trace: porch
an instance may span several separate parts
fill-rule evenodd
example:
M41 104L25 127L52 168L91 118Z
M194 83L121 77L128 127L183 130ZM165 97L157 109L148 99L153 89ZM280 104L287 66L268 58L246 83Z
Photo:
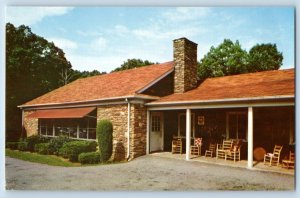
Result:
M210 158L212 157L198 156L192 156L189 161L195 162L199 162L209 164L214 164L222 166L227 166L239 168L247 168L247 160L242 160L235 162L228 160L220 159L216 159L216 157ZM294 169L290 169L282 168L280 164L280 166L271 166L271 167L264 164L263 162L259 161L253 161L253 165L252 170L264 171L290 175L295 175L295 171ZM185 154L173 154L170 152L156 152L149 154L151 155L164 158L174 159L181 160L185 160L186 156Z
M294 112L294 103L274 104L261 104L248 106L240 105L232 105L192 107L177 107L173 108L167 107L161 107L149 108L147 116L148 121L147 140L147 153L164 157L175 158L230 166L279 172L284 173L294 174L294 170L289 170L279 167L264 165L262 161L264 154L268 153L272 153L275 145L279 145L284 146L280 155L280 162L284 159L288 159L290 152L295 152L295 136L294 127L295 123ZM211 143L222 144L223 140L228 140L230 139L241 143L240 160L236 162L228 160L212 158L207 158L203 156ZM196 138L202 138L202 156L197 157L191 156L191 148ZM172 144L172 140L179 137L183 141L182 150L182 154L171 154ZM264 153L260 153L258 158L255 152L258 147L263 149Z

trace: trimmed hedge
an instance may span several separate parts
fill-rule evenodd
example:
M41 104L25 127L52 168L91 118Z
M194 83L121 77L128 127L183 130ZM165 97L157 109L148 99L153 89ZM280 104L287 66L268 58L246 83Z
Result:
M23 151L28 151L28 142L24 141L20 141L19 143L18 141L18 150Z
M35 152L38 152L36 153L47 155L45 154L50 154L49 149L49 145L51 144L47 143L38 143L40 144L36 144L35 147Z
M87 153L83 153L79 154L78 159L78 161L82 164L96 164L100 162L100 153L98 152L89 152Z
M62 148L62 147L65 143L73 141L74 140L72 140L66 136L61 136L53 138L49 141L49 154L52 154L59 155L59 149Z
M24 140L28 143L27 146L27 150L31 152L34 152L35 148L35 145L43 142L40 140L44 140L39 137L40 136L35 135L33 136L28 137Z
M59 149L59 155L60 155L65 158L67 158L72 162L77 162L78 160L78 155L82 153L88 152L92 152L96 151L97 143L93 141L73 141L63 144L62 148Z
M18 148L18 143L20 142L6 142L6 148L8 148L12 150L17 150Z
M105 162L106 161L111 157L112 153L112 137L113 127L111 121L107 120L100 120L97 124L97 130L96 128L98 142L99 146L100 158L101 162Z

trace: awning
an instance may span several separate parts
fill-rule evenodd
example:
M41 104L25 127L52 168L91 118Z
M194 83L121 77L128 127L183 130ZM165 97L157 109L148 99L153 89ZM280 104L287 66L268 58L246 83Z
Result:
M95 109L97 107L87 107L85 108L77 108L59 109L40 110L38 110L28 116L28 118L82 118L87 115Z

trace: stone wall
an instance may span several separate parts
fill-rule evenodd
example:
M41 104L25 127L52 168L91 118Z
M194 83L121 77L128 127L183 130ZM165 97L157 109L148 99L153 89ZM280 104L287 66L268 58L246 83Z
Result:
M130 139L131 137L130 146L130 156L131 158L135 158L146 154L146 146L147 126L147 112L146 107L142 104L132 104L131 112L131 134Z
M174 93L182 93L192 89L196 87L197 85L197 44L185 38L181 38L173 41L174 61L175 68L174 83Z
M113 149L112 156L111 158L116 161L124 160L126 158L127 150L127 121L128 115L127 108L127 104L120 104L122 105L117 105L103 106L97 107L97 122L103 119L107 119L111 121L113 125Z
M127 140L127 136L128 104L123 104L121 105L117 105L103 106L97 107L97 122L103 119L107 119L111 121L113 125L113 150L111 160L118 161L126 159L128 146ZM130 113L130 158L135 158L142 155L146 155L146 106L139 104L131 104Z
M23 113L24 118L23 122L26 135L27 135L27 137L34 135L38 135L38 119L36 118L28 118L28 115L32 114L32 113L36 111L25 111L24 109L24 115Z

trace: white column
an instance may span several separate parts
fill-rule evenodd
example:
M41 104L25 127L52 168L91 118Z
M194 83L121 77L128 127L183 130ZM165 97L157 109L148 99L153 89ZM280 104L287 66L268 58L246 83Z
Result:
M246 167L251 168L253 167L253 107L248 107L248 166Z
M186 111L186 160L190 160L190 153L191 137L191 111L192 110L188 109Z
M149 154L150 152L150 144L149 146L150 140L149 142L150 138L150 112L151 111L147 110L147 121L146 125L147 129L146 140L146 154Z
M77 124L77 138L79 138L79 124Z

